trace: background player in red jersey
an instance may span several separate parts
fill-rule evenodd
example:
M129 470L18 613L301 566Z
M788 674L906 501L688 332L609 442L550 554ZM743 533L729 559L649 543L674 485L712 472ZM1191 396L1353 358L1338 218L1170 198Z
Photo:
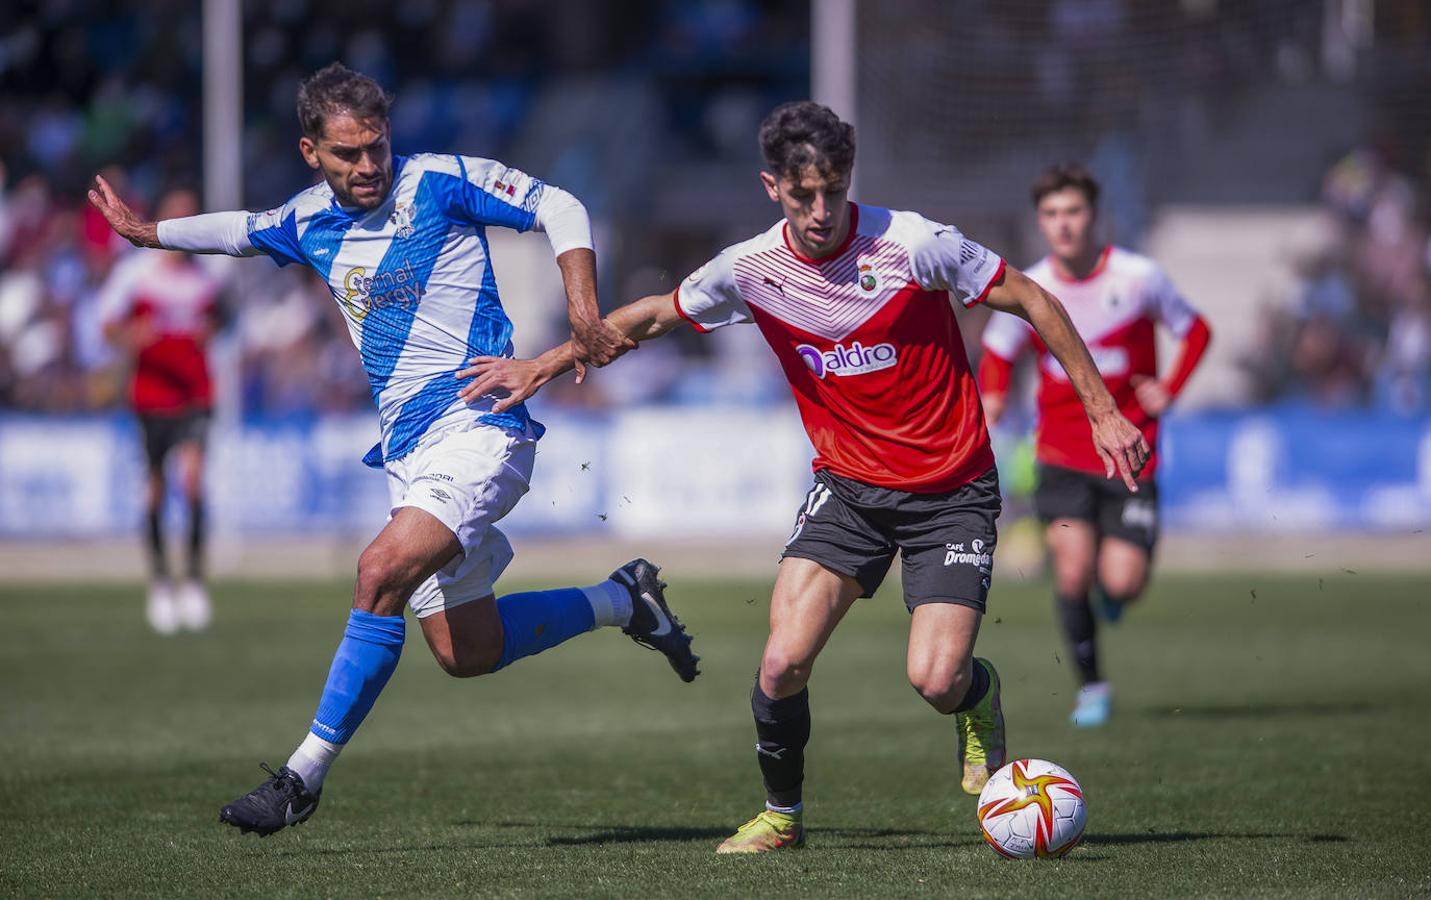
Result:
M909 682L936 711L954 715L964 790L975 795L1006 757L997 671L972 653L991 580L1000 496L984 417L949 297L952 293L967 307L982 302L1027 318L1068 370L1088 412L1090 451L1104 459L1108 478L1118 470L1131 488L1149 450L1140 432L1120 414L1059 302L991 252L950 227L909 213L850 203L847 194L855 150L853 128L822 106L806 102L780 106L762 124L759 143L768 166L760 180L784 217L764 233L727 249L667 294L645 298L614 311L608 321L637 342L657 337L686 321L701 332L740 322L755 322L782 365L815 451L815 480L784 551L771 601L770 632L752 695L758 758L767 791L766 808L719 847L718 852L765 852L803 843L801 797L804 749L811 731L807 684L818 653L856 599L873 595L897 554L902 558L904 599L912 615L907 661ZM458 375L476 377L462 392L469 399L496 392L514 405L572 366L572 348L565 344L534 360L480 358Z
M131 357L130 401L139 421L148 470L145 531L150 567L150 581L146 611L149 623L157 631L166 635L182 628L201 630L211 621L210 604L203 581L205 518L202 482L206 433L213 405L213 390L204 348L215 330L221 282L187 253L139 249L118 264L102 288L99 303L106 336ZM165 462L173 454L188 515L187 559L183 578L175 583L168 563L164 532ZM198 197L187 189L170 190L161 200L157 212L159 220L198 214Z
M1110 712L1110 690L1099 669L1090 591L1098 587L1106 617L1112 622L1145 588L1158 531L1157 489L1155 479L1158 420L1193 373L1209 342L1208 324L1180 296L1155 261L1096 240L1098 184L1083 168L1059 165L1044 173L1031 189L1039 227L1051 253L1028 270L1028 277L1059 296L1123 414L1139 427L1153 451L1134 491L1130 487L1101 477L1102 462L1091 450L1089 426L1073 384L1040 336L1018 317L995 314L983 334L984 353L979 372L985 411L991 425L1003 416L1015 359L1028 348L1037 353L1039 375L1036 454L1040 466L1034 505L1047 526L1047 540L1052 555L1058 620L1071 647L1081 685L1072 718L1080 726L1102 725ZM1177 361L1165 377L1159 378L1154 327L1161 324L1183 341Z

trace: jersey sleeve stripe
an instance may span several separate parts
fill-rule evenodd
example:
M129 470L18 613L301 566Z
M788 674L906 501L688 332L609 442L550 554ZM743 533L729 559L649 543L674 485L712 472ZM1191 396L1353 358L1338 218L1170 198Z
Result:
M1004 276L1006 269L1006 261L1001 259L998 268L978 295L968 300L964 301L963 305L967 308L972 308L985 301L993 288L1000 280Z
M704 327L688 314L683 308L680 301L679 285L673 293L673 300L675 309L679 316L687 322L699 333L705 334L710 330Z

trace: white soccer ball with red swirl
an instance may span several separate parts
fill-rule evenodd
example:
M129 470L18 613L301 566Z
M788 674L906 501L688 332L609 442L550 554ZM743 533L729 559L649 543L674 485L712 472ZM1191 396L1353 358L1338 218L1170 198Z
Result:
M1053 763L1038 759L1020 759L1006 765L990 778L978 798L977 815L983 837L995 851L1006 858L1025 859L1063 856L1079 843L1083 836L1087 815L1082 789L1068 771Z

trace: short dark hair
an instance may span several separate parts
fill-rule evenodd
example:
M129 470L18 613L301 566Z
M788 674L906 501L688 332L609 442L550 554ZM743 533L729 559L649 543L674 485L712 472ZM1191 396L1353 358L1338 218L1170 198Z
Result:
M330 116L346 114L358 119L387 118L392 98L376 81L367 76L349 69L340 62L333 62L311 75L300 83L297 94L297 111L303 133L312 139L322 137L325 120Z
M1090 208L1096 209L1100 192L1100 185L1087 169L1077 163L1060 163L1049 168L1032 184L1031 197L1035 209L1047 195L1069 188L1077 189L1083 193Z
M823 174L848 174L853 168L856 145L853 125L843 122L829 107L810 101L800 101L781 104L765 118L759 130L759 141L762 154L771 172L777 176L797 176L806 166L813 166Z

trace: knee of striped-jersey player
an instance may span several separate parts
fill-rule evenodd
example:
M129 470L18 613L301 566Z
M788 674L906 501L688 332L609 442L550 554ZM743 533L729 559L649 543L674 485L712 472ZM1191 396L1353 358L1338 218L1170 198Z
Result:
M497 614L493 598L488 597L446 609L419 619L424 635L435 660L443 671L456 678L467 678L488 674L495 670L502 656L504 647L501 621Z
M433 655L439 666L445 673L455 678L469 678L489 674L495 670L501 657L501 646L499 641L494 653L490 648L456 648L449 646L440 650L433 647Z
M395 554L386 552L375 544L366 548L359 557L353 607L382 616L400 615L414 586L412 582L419 571L408 561Z

